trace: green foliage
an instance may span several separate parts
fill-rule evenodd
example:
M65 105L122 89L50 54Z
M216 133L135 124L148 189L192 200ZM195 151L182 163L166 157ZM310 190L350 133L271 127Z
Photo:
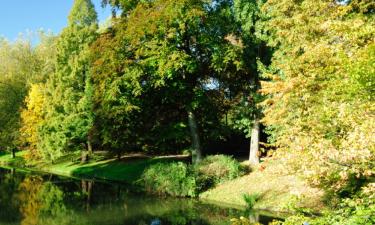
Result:
M259 195L261 194L256 193L254 194L243 194L243 199L246 203L246 207L248 211L249 210L253 209L253 208L258 200L259 200L261 196Z
M0 60L1 62L0 69L0 146L3 148L9 147L14 148L15 146L19 147L23 147L22 140L20 143L20 136L22 136L19 131L20 125L20 110L24 104L24 99L32 83L44 81L47 75L54 67L53 63L51 61L54 57L54 37L40 32L41 43L34 47L29 39L18 39L14 44L0 38Z
M193 172L189 166L181 162L174 163L168 163L170 164L159 163L152 165L143 173L141 183L145 188L148 192L155 193L163 195L180 196L184 196L193 197L197 196L197 186L195 177Z
M241 166L239 162L229 156L221 155L212 155L214 156L209 156L205 158L195 166L194 170L195 170L200 191L204 191L208 189L226 181L232 180L240 176L244 175L245 171L245 168Z
M375 23L374 13L366 13L366 9L371 10L371 4L362 4L352 0L346 4L333 3L325 0L317 1L310 0L298 1L277 1L271 0L263 5L262 11L267 17L261 24L264 33L268 33L267 44L275 49L270 68L264 72L264 76L269 78L270 82L264 82L262 92L271 97L262 104L266 107L264 122L273 127L273 135L279 148L278 154L280 160L284 163L286 172L300 173L307 178L312 185L325 189L329 195L344 198L356 194L371 178L374 174L374 131L375 127L374 119L373 84L374 72L373 68L374 46L373 38Z
M92 129L94 121L93 106L93 89L91 83L91 75L89 72L89 60L88 47L96 38L97 23L96 14L94 7L90 0L75 0L68 22L68 26L63 30L59 37L57 42L56 65L56 72L50 75L46 83L47 92L45 102L45 117L40 129L40 141L39 148L43 149L43 157L47 160L54 160L63 155L66 151L73 150L81 150L85 149L89 138L89 133Z
M238 44L236 34L239 28L231 11L231 2L223 1L218 2L181 0L175 1L102 1L122 9L122 18L116 20L115 25L100 37L91 49L93 54L93 80L96 92L95 101L99 106L97 114L100 126L100 137L105 148L111 149L115 152L137 149L150 152L161 151L169 152L188 147L192 142L189 137L193 132L189 131L188 111L195 115L197 125L198 135L203 146L214 140L225 140L229 130L224 120L233 101L232 96L240 95L251 78L244 51ZM125 145L129 149L122 149ZM229 37L234 37L234 41Z
M176 196L181 196L196 197L199 193L211 188L220 183L234 179L244 174L243 169L238 162L229 156L219 155L209 156L196 165L188 165L182 162L164 163L158 163L147 168L144 172L140 181L139 182L148 192Z
M95 10L95 8L91 0L75 0L74 4L72 8L68 17L68 26L75 26L73 25L80 26L90 26L93 24L97 23L97 14Z

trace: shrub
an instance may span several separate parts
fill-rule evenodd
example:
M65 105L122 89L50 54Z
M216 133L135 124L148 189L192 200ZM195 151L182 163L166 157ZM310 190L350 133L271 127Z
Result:
M220 183L237 178L245 173L245 169L236 160L229 156L221 155L212 155L214 156L209 156L202 160L194 169L195 170L198 184L201 191L212 187Z
M149 166L143 173L140 180L138 182L147 192L154 193L161 195L166 195L186 197L195 197L200 193L222 182L231 180L243 174L245 170L238 162L229 156L219 155L209 156L197 165L188 165L182 162L159 163Z
M181 196L193 197L197 196L197 191L196 180L194 176L194 173L188 165L184 163L180 162L174 162L170 163L159 163L152 165L146 169L141 178L140 182L143 187L149 192L158 194L162 195Z
M246 203L246 208L249 210L253 209L253 208L258 200L260 199L261 195L257 193L251 194L246 194L248 193L244 194L243 193L243 198Z

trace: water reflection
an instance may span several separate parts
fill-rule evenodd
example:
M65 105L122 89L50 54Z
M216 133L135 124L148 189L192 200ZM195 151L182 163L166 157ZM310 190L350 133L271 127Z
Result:
M187 199L161 199L132 192L124 185L109 184L84 180L75 180L44 174L30 174L18 173L11 170L0 169L0 224L43 225L63 225L67 224L94 225L120 224L139 225L220 225L229 224L230 218L242 216L244 212L232 209L222 208L200 203L196 201Z

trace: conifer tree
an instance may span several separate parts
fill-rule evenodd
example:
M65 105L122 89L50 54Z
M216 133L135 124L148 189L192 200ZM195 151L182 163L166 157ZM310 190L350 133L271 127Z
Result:
M90 85L89 62L87 51L90 44L96 39L97 23L97 15L95 11L94 6L90 0L75 0L68 19L68 26L62 31L57 44L57 50L56 71L47 82L48 95L46 97L46 118L44 123L41 128L42 138L40 147L43 149L45 157L53 160L62 155L65 151L72 150L91 150L91 145L88 134L92 128L93 124L92 104L91 103L92 89Z

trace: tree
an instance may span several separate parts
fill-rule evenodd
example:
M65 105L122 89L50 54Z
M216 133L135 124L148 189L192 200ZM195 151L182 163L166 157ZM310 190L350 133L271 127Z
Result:
M28 151L28 158L37 159L41 157L38 147L40 140L39 133L38 129L39 129L44 120L45 91L45 88L43 84L33 84L25 101L26 103L26 108L21 111L22 126L20 130L22 140L25 144Z
M374 69L374 42L375 22L373 1L330 1L326 0L314 1L310 0L298 1L277 1L271 0L266 3L262 9L268 19L263 22L263 32L268 35L267 39L268 45L276 49L271 66L265 74L273 80L263 83L262 91L271 97L264 102L266 108L264 122L273 127L273 131L279 150L279 156L285 164L287 169L304 174L312 184L326 189L329 193L342 197L348 197L355 194L369 183L374 172L373 168L374 156L374 111L373 97Z
M57 43L56 70L47 81L47 93L45 103L46 109L46 113L44 122L41 126L41 149L45 149L44 157L53 160L62 155L68 150L78 149L83 150L87 149L91 151L90 131L93 126L94 115L92 113L92 98L91 75L89 74L88 47L96 38L97 22L97 17L94 6L90 0L76 0L68 17L68 25L61 33ZM87 158L84 153L83 158Z
M230 123L234 128L242 130L250 139L249 162L254 165L259 163L260 148L259 144L260 140L262 109L259 104L264 100L264 96L258 91L262 88L260 82L262 79L261 72L262 66L270 64L271 51L261 39L259 36L259 24L263 17L260 9L263 3L263 0L233 0L233 12L238 31L235 36L228 36L227 38L233 44L241 48L240 60L241 60L243 73L248 76L247 82L241 85L239 80L231 81L237 85L233 100L231 105L229 114L230 118Z
M228 102L228 93L238 94L244 85L238 85L239 81L245 84L250 82L249 70L245 67L243 50L240 46L231 43L228 37L238 33L238 27L232 13L232 1L196 1L180 0L178 1L154 1L150 2L134 1L109 1L115 6L119 7L122 11L122 18L116 21L114 27L104 36L115 41L107 46L108 52L105 56L98 59L98 66L110 61L115 70L116 78L101 68L95 79L99 86L95 90L103 90L100 99L116 105L116 109L126 109L130 106L134 109L133 114L138 120L138 129L145 131L142 135L146 137L139 141L144 142L152 136L150 131L159 131L154 139L164 140L170 137L178 138L183 143L186 139L182 133L190 132L190 141L193 149L194 161L199 161L202 154L201 150L206 146L209 141L222 138L225 134L223 119L227 110L223 102ZM121 99L121 102L115 101L114 95ZM150 117L150 109L154 109L154 115ZM108 89L102 85L114 84ZM170 130L169 134L164 131Z
M19 141L20 135L19 131L20 125L20 108L22 108L24 104L24 99L30 87L31 83L43 81L48 73L54 69L53 65L50 60L53 59L53 36L48 34L40 33L41 42L36 47L32 46L31 41L27 39L19 39L14 43L10 43L5 40L0 39L0 58L1 62L0 69L0 144L1 148L7 148L14 149L22 145Z

